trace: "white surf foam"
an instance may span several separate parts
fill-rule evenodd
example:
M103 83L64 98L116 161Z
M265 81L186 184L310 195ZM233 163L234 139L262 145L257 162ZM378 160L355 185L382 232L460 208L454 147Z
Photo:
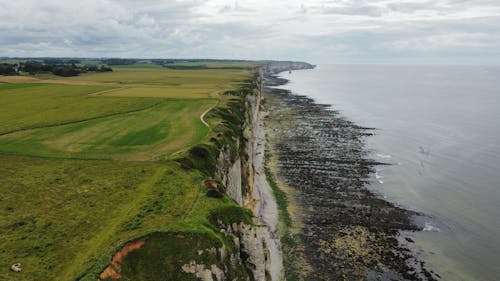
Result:
M377 153L376 156L383 159L388 159L392 158L392 156L387 154L383 154Z
M429 222L425 222L423 231L432 232L441 232L441 230L437 227L433 225Z
M376 180L380 183L378 184L382 184L384 183L382 179L383 177L383 176L379 174L379 170L376 170L375 175Z

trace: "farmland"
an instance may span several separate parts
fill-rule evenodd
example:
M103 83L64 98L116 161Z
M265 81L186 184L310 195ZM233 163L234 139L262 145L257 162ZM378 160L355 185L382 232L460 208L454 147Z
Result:
M154 160L167 158L170 154L201 141L207 134L209 130L200 120L200 114L217 104L221 98L220 93L238 86L244 78L248 78L248 71L236 70L175 70L140 68L126 68L107 73L93 73L65 79L51 77L38 83L0 84L2 102L0 116L0 153L66 158ZM89 85L75 83L86 81Z
M112 158L135 160L152 160L164 157L185 147L200 142L207 134L209 130L200 120L200 115L207 109L216 104L216 100L207 99L185 100L176 100L160 101L142 110L129 110L123 113L109 115L99 118L91 118L66 124L20 131L5 135L0 137L0 152L11 154L22 154L36 156L62 157L103 159ZM111 98L101 98L106 99L114 100Z
M153 233L157 233L144 248L130 259L149 258L149 247L162 247L170 254L180 250L179 245L187 247L193 243L212 245L224 242L210 225L209 215L226 208L240 208L226 196L220 199L207 197L203 181L208 175L202 170L182 168L177 159L185 156L190 147L206 142L213 132L201 119L202 114L214 107L224 107L231 98L221 94L225 91L237 89L252 77L251 71L239 68L231 69L178 70L141 66L117 68L112 72L83 74L77 77L63 78L46 74L26 79L1 77L0 81L17 82L0 84L0 212L0 280L95 280L110 261L110 257L128 241ZM131 264L123 275L133 279L152 280ZM17 262L23 263L23 271L18 273L9 272L9 266ZM161 262L179 262L179 256L168 254ZM166 272L168 277L190 279L179 272ZM197 251L185 249L181 256L186 258ZM208 124L217 125L217 118L206 117ZM183 233L184 241L171 233ZM169 266L158 270L168 271ZM159 262L151 259L151 265Z

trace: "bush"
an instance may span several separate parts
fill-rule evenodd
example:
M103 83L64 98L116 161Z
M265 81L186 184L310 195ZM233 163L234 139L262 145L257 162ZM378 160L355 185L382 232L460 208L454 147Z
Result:
M12 64L2 63L0 65L0 75L16 75L18 74L16 70L16 65Z
M40 73L51 73L58 76L68 77L73 76L77 76L82 73L91 72L109 72L113 70L108 66L102 65L99 67L96 65L84 65L82 66L75 64L80 62L76 60L51 59L47 59L43 62L37 61L28 61L21 63L18 70L27 72L33 75ZM0 66L0 74L5 75L17 75L16 65L2 64Z

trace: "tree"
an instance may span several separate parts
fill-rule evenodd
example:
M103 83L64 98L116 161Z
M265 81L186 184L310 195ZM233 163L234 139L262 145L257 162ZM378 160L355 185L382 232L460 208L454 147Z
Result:
M16 75L18 74L16 69L17 67L18 66L14 64L2 63L0 65L0 75Z

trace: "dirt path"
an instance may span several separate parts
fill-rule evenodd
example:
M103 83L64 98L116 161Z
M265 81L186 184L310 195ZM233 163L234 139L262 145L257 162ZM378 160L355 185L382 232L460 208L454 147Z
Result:
M216 107L219 103L218 101L217 104L209 108L200 115L200 118L201 122L209 128L210 128L209 124L204 120L205 115L211 110Z

